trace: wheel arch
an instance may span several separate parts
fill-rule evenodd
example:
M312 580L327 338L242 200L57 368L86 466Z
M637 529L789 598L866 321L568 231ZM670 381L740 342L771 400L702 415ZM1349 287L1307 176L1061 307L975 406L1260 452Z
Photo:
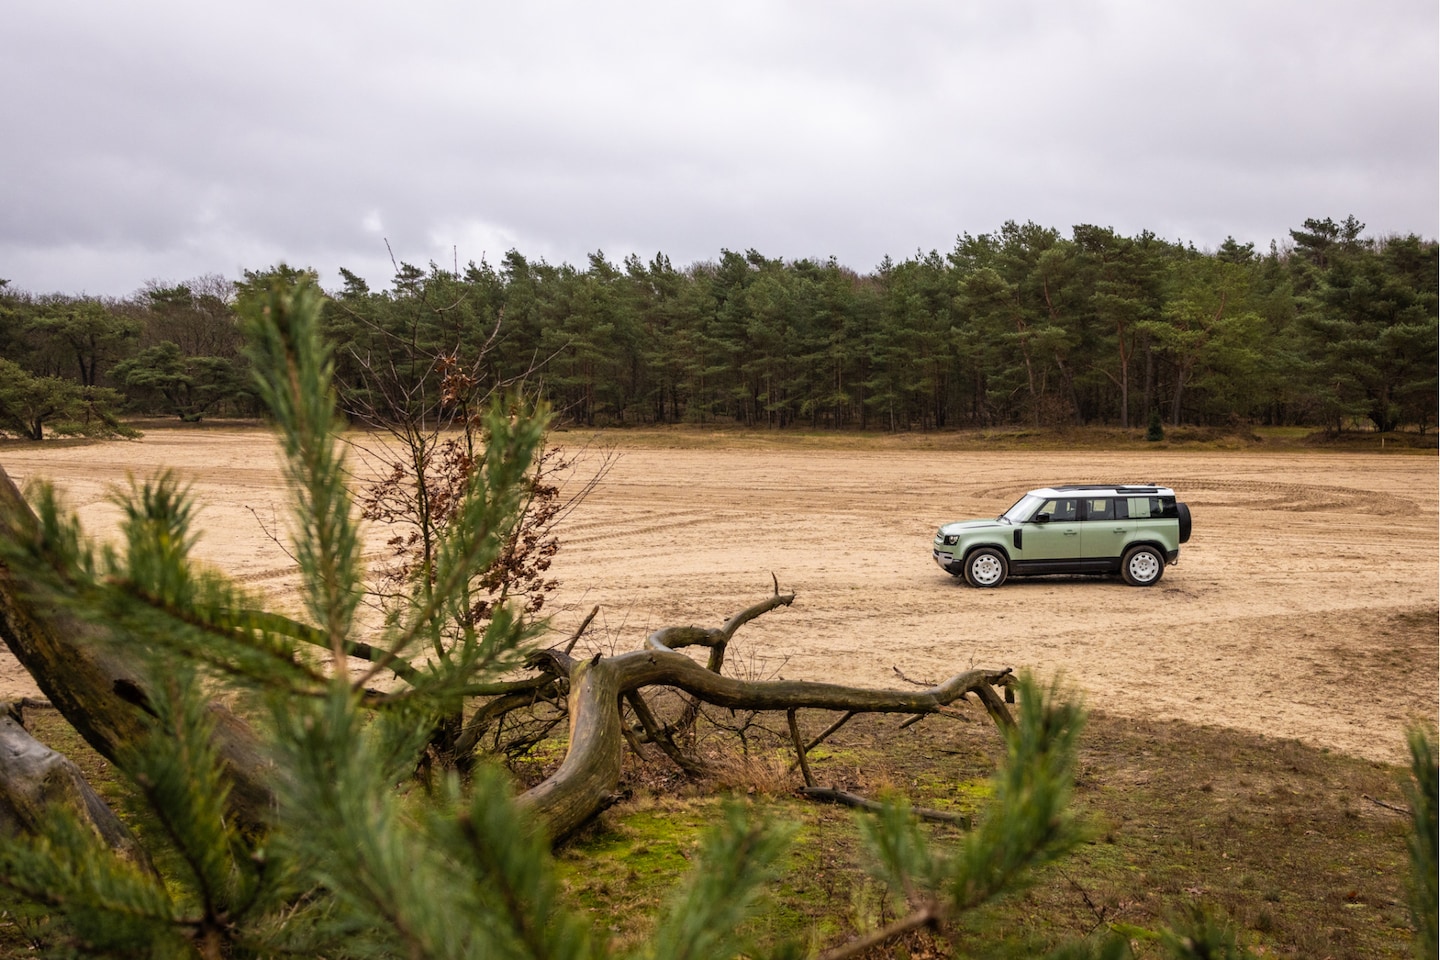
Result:
M996 550L1002 554L1008 564L1013 564L1013 559L1005 545L1001 542L979 542L967 547L964 551L961 557L962 563L967 562L973 553L977 550L984 548L988 548Z
M1152 548L1159 554L1164 565L1170 565L1174 562L1168 559L1172 553L1177 553L1163 543L1153 539L1136 539L1125 544L1118 554L1121 559L1132 549L1143 546Z

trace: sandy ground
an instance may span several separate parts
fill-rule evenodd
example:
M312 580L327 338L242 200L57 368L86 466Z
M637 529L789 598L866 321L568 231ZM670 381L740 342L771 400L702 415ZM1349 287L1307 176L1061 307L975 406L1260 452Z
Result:
M1400 763L1406 722L1437 716L1437 556L1437 461L1434 456L1158 451L1152 453L943 451L901 441L818 450L791 443L721 441L712 448L666 448L605 436L620 453L602 484L567 521L554 571L563 584L550 609L557 631L568 632L598 603L596 647L631 650L655 627L679 624L715 625L770 593L772 572L797 601L743 628L731 657L749 674L895 687L896 671L931 682L972 666L1030 668L1046 678L1060 672L1104 712L1226 726ZM1160 482L1174 487L1194 512L1194 535L1157 587L1140 590L1106 578L1015 580L998 590L973 590L933 565L929 542L941 522L996 515L1031 486L1077 482ZM189 479L202 505L200 556L286 600L293 600L293 565L266 531L283 530L286 503L272 441L259 430L156 430L134 444L0 446L0 464L18 481L49 477L61 487L93 536L112 536L117 511L107 500L111 488L167 465ZM36 694L32 683L7 652L0 655L0 698Z

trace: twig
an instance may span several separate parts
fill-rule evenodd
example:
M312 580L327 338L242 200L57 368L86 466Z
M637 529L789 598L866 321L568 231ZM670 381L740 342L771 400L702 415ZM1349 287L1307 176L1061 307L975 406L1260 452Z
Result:
M913 685L925 687L932 687L936 685L933 681L920 681L911 679L897 666L892 666L893 672L903 681Z
M1075 891L1079 893L1083 901L1095 919L1095 925L1087 932L1087 936L1106 923L1108 911L1104 908L1096 905L1085 888L1069 874L1060 868L1059 873Z
M675 744L667 731L661 728L647 704L637 690L626 694L625 698L632 708L651 742L655 743L673 762L688 774L695 776L702 775L705 771L704 766L686 755Z
M948 705L942 705L936 709L934 713L914 715L900 724L899 729L905 729L931 716L938 715L946 716L970 723L971 719L967 714ZM968 695L962 694L957 698L958 702L969 703Z
M869 934L819 954L815 960L846 960L861 956L872 949L897 939L906 934L926 926L937 927L944 921L942 909L937 903L930 902L905 917Z
M790 732L797 754L797 760L807 788L814 788L814 782L806 755L806 750L798 726L795 708L787 710L787 719Z
M283 542L260 517L255 508L247 504L245 508L256 521L265 537L273 542L287 558L298 565L299 561Z
M837 731L846 723L856 715L854 711L849 711L809 743L806 748L807 752L812 750Z
M805 748L806 753L813 750L841 728L846 723L857 714L853 711L849 711L824 731L812 740ZM798 766L798 762L791 765L790 770L792 771Z
M600 606L596 605L573 633L564 646L564 652L569 655L579 640L587 630L593 620L599 612Z
M627 744L635 755L643 762L650 760L644 752L641 744L639 740L635 735L634 731L629 723L621 723L621 732Z
M1412 816L1412 812L1409 808L1399 806L1362 794L1362 798L1383 808L1404 816L1408 817Z
M824 788L807 786L800 789L799 793L806 798L877 812L884 809L884 804L838 788ZM972 819L967 815L925 808L912 808L911 813L920 819L932 822L950 823L968 830L972 825Z

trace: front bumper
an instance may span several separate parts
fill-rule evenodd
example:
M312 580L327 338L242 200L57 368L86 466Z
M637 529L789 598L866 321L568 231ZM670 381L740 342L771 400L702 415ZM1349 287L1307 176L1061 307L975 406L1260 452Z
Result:
M961 570L963 565L962 561L951 554L938 549L933 549L933 558L937 564L946 572L953 575Z

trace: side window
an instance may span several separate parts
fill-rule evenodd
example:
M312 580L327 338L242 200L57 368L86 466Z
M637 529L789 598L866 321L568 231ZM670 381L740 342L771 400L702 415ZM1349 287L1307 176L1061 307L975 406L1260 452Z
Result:
M1052 521L1073 521L1077 519L1077 507L1078 501L1074 499L1065 499L1063 500L1053 500L1047 503L1041 512L1049 512Z
M1128 517L1134 519L1145 519L1152 516L1151 508L1152 498L1127 498L1128 512Z
M1090 499L1085 501L1086 513L1086 520L1107 520L1114 519L1114 502L1108 498L1102 499Z

